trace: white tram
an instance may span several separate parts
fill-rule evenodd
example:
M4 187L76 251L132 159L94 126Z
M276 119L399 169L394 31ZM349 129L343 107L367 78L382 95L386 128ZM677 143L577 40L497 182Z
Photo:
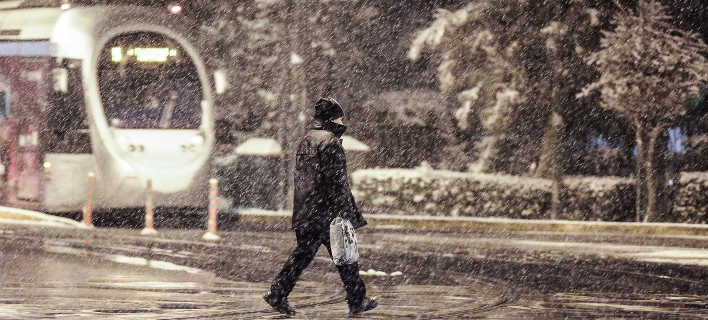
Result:
M213 101L210 77L193 44L194 36L175 14L166 9L131 6L96 6L78 7L42 6L40 1L0 1L0 157L3 166L2 199L3 205L52 212L81 211L86 197L89 172L95 173L94 208L101 209L140 207L144 205L146 181L151 178L155 205L175 207L205 207L207 203L208 162L214 141Z

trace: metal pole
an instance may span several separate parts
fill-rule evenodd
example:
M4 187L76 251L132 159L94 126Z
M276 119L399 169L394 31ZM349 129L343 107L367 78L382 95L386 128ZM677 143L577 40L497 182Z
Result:
M217 207L218 187L218 183L217 179L209 179L209 194L208 217L208 230L203 236L203 240L207 240L216 241L221 239L217 234Z
M146 183L146 190L145 213L145 228L141 231L141 235L156 235L157 233L153 226L154 220L153 194L152 185L152 180L148 179Z
M89 227L93 227L92 220L92 214L93 194L95 178L95 174L93 172L89 172L88 175L87 199L86 200L83 213L83 222L85 226Z
M307 13L305 11L307 7L299 0L289 0L288 25L288 38L290 51L288 67L289 71L288 76L289 83L287 101L288 101L287 120L285 124L287 132L284 141L282 141L283 155L283 176L285 188L283 191L284 198L282 208L288 210L293 210L295 156L297 145L297 141L303 134L304 123L298 120L304 112L307 97L306 74L307 57L306 50L303 39L305 24L302 22Z

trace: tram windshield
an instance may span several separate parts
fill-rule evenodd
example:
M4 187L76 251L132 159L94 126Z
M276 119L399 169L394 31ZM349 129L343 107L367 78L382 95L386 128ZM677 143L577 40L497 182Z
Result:
M101 99L108 124L112 127L134 129L195 129L200 126L202 114L201 104L202 96L201 86L195 66L187 54L176 42L161 35L153 33L137 33L119 36L110 41L102 51L99 62L98 75Z

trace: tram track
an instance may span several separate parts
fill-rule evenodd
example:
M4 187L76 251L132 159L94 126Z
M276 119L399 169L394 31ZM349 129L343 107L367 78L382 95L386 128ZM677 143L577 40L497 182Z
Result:
M632 318L639 313L645 318L680 315L687 319L699 319L707 316L708 301L691 294L708 291L708 283L685 267L616 258L593 259L589 256L577 256L568 260L560 253L544 257L518 252L528 259L515 261L512 255L502 259L493 254L482 255L479 251L456 247L448 254L419 243L416 247L405 241L391 241L390 246L397 250L385 250L378 243L362 247L367 264L392 271L405 264L405 278L372 278L365 279L372 292L381 293L383 306L366 314L366 318L387 319L394 313L397 319L450 319L479 317L486 313L524 312L534 315L530 319L538 319L543 315L554 315L563 318L565 314L586 317L602 315ZM48 246L75 248L87 255L122 255L156 261L164 261L212 272L226 279L258 283L248 295L240 295L239 303L223 302L215 305L212 313L195 316L173 314L163 319L227 318L252 319L267 318L274 314L270 308L264 308L258 295L289 251L289 246L282 246L288 240L280 233L244 233L222 234L226 240L217 244L195 240L194 231L165 232L164 237L154 238L132 235L127 230L109 230L101 235L45 238L30 235L0 234L0 240L13 241L22 246L39 250ZM320 273L328 273L326 259L315 260L309 282L315 274L326 290L300 288L292 300L303 302L293 306L309 319L330 319L329 313L346 313L343 293L327 286L335 286L333 275L321 277ZM259 255L259 267L248 274L238 274L245 269L231 268L238 264L242 266L256 260L238 258ZM213 292L228 296L230 288L212 288ZM632 287L621 288L621 283L636 284L639 291L632 293ZM594 279L606 282L593 286L587 286ZM651 292L644 290L653 286L660 288ZM588 277L579 283L577 275ZM544 287L549 283L556 283L555 287Z
M409 300L424 301L429 307L413 311L399 310L396 317L402 319L452 319L469 317L505 306L517 300L520 292L506 282L484 277L470 277L460 272L449 272L448 276L457 285L444 287L456 290L454 295L433 301L418 289L407 286L396 288L389 287L381 299L389 304L395 304ZM122 246L110 245L102 241L92 241L88 243L83 239L62 239L46 240L45 246L73 248L95 256L121 254L177 263L189 258L191 266L208 266L217 256L203 252L185 256L185 252L163 247L159 244L199 246L211 247L210 244L194 241L166 239L153 239L144 246L139 244L146 241L145 237L131 236L120 236ZM314 301L293 306L304 313L315 312L325 306L344 303L343 291L323 298L311 297L306 298ZM237 316L242 319L259 318L273 312L268 308L255 310L237 310L193 317L169 317L172 319L220 318ZM220 250L224 249L244 251L268 251L265 246L220 245ZM367 318L388 318L390 314L378 314L375 310L367 314ZM492 296L479 297L479 291L496 293ZM216 272L220 271L206 268L205 271Z
M222 312L209 315L204 315L196 316L163 318L159 320L176 320L199 319L214 319L237 316L241 319L247 320L250 319L262 319L264 315L273 315L274 311L270 308L263 308L265 309L242 311L234 311ZM336 304L344 301L339 294L337 295L333 295L322 301L314 303L302 304L292 306L297 310L301 310L304 309Z
M452 272L455 279L461 284L466 281L473 281L483 285L483 287L490 289L492 288L500 291L497 297L491 301L474 306L465 306L466 302L462 302L455 306L447 306L443 309L436 309L430 308L416 314L403 314L396 317L403 319L414 319L418 320L437 319L458 319L471 317L500 308L513 303L518 300L520 293L515 287L506 282L494 279L483 277L477 277L471 278L458 272ZM472 287L468 285L464 287L468 287L471 292Z
M504 288L498 298L490 302L472 307L463 305L467 302L463 302L453 305L446 305L445 308L428 308L414 312L402 313L395 314L396 319L414 319L418 320L447 319L459 319L473 317L477 316L483 313L488 312L514 302L518 299L518 292L508 287L508 284L499 282L491 279L478 279L474 280L478 282L483 282L489 287ZM258 310L222 312L206 316L185 317L173 318L175 317L163 318L173 320L178 319L217 318L239 316L239 319L260 319L266 314L273 314L272 308ZM316 308L345 302L342 297L345 293L341 292L316 302L303 304L297 304L293 306L299 313L307 315ZM377 312L376 309L366 313L366 319L389 319L392 314L385 312ZM390 297L398 293L388 293L381 299L389 304L396 301Z

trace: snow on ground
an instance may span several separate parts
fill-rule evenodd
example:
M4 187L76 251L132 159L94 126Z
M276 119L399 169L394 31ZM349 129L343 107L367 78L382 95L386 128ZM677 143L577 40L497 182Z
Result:
M708 251L700 249L674 248L666 248L666 250L660 250L649 252L642 252L631 255L632 258L642 261L657 263L666 263L688 265L708 266Z
M280 144L273 139L267 138L252 138L247 141L241 144L235 149L235 153L241 155L259 156L266 157L278 157L282 154L282 150Z
M383 180L394 179L403 179L403 181L410 181L414 179L430 179L434 177L443 178L470 178L476 181L487 182L493 182L497 184L508 185L527 185L531 186L542 185L550 188L552 182L546 179L508 175L481 173L462 172L441 170L434 170L427 165L423 165L414 169L392 168L384 168L362 169L356 171L352 174L352 178L355 184L361 183L362 180L367 179Z
M85 226L81 223L67 218L58 217L35 211L6 207L0 207L0 224L16 224L38 226L54 227L77 228L81 228Z
M372 269L369 269L366 271L359 270L360 275L377 276L399 276L403 275L403 273L399 271L395 271L390 274L388 274L385 272Z
M244 208L246 209L241 209L237 212L242 215L268 216L279 217L288 217L292 216L292 211L282 210L277 211L254 208Z

